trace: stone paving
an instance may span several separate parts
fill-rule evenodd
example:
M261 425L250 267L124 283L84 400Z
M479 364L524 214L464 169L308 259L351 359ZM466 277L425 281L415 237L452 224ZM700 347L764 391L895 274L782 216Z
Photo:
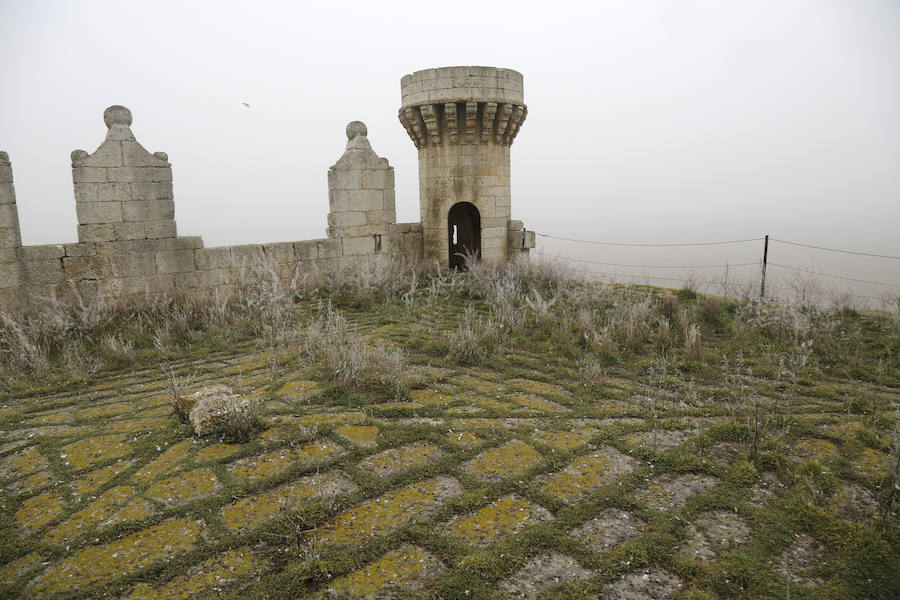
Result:
M622 377L609 381L610 398L598 399L582 393L574 382L549 383L524 372L515 377L480 369L421 369L424 384L399 400L385 398L376 403L329 403L326 384L304 370L272 381L266 356L250 354L182 366L182 370L202 368L201 382L230 383L259 402L265 428L245 443L194 437L172 412L165 381L154 371L109 377L77 395L61 394L9 403L0 411L0 483L3 517L0 597L45 598L208 598L262 588L269 579L325 568L318 577L304 576L294 598L422 598L463 576L470 564L491 564L484 587L507 598L538 598L565 592L572 598L670 598L702 580L704 571L747 547L760 533L755 516L775 505L791 485L764 471L735 484L731 469L748 455L748 445L708 438L695 458L679 464L678 457L719 426L717 419L685 410L658 429L650 426L641 383ZM860 524L877 517L877 493L870 485L887 463L887 454L870 448L846 452L832 427L823 429L829 438L799 437L787 448L786 461L823 464L840 459L857 476L838 485L821 508L840 522ZM823 584L818 569L827 551L813 536L800 532L794 540L772 549L769 559L778 580L808 587ZM632 564L659 535L673 547L666 560ZM739 485L738 493L719 494L726 485Z

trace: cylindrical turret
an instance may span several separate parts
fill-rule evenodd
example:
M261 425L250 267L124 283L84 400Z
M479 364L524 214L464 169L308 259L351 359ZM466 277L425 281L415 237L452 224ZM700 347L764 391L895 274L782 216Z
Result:
M510 219L510 148L527 114L523 96L522 74L512 70L489 67L462 67L429 68L401 78L402 107L398 116L418 149L421 220L424 237L424 257L427 264L437 260L443 268L465 267L464 254L474 254L490 264L504 264L508 258L508 226Z

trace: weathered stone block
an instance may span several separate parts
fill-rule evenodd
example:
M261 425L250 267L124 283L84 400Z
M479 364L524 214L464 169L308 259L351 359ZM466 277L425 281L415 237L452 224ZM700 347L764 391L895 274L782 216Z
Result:
M114 225L115 231L116 239L121 240L129 240L142 239L146 238L145 222L123 222Z
M180 273L175 274L175 285L176 289L207 289L226 284L225 270L221 269L206 270Z
M174 200L142 200L123 202L122 207L123 220L127 221L145 221L168 220L174 219Z
M105 182L107 181L107 168L87 167L82 167L81 166L73 168L73 181L75 184Z
M132 241L135 252L154 252L174 248L168 248L167 245L168 239L137 239Z
M9 262L7 263L0 263L0 288L17 288L24 285L24 274L22 271L21 263L17 262Z
M375 189L380 190L386 188L394 188L394 176L393 169L367 169L362 172L362 189Z
M167 167L169 163L151 154L136 141L125 141L121 143L122 149L123 164L127 166L142 167Z
M368 190L349 190L349 206L351 211L359 211L384 210L384 195L382 190Z
M122 166L122 148L120 142L109 141L105 141L98 147L96 151L79 162L79 167L118 167Z
M122 206L121 202L83 202L81 203L76 203L76 212L79 223L84 224L118 223L123 221Z
M349 191L343 190L331 190L329 193L329 203L331 212L344 212L350 210Z
M343 228L363 225L366 223L365 212L343 212L341 213L330 213L328 217L329 224L335 227L339 227Z
M395 211L368 211L366 214L366 225L385 225L392 224L395 220Z
M0 227L0 248L15 248L21 246L21 237L19 228L15 226L9 227Z
M130 240L126 240L124 241L98 242L94 244L95 255L119 255L134 252L134 242Z
M111 277L112 272L108 256L84 256L82 257L66 257L62 259L64 272L64 279L77 281L85 279L101 279Z
M317 243L314 239L309 241L299 242L293 242L295 260L299 262L308 262L317 258Z
M26 261L34 261L60 259L65 256L65 250L63 245L46 245L22 246L21 251L22 259Z
M175 273L191 271L196 269L193 250L177 250L175 251L163 251L156 253L156 264L158 273Z
M241 245L231 247L234 266L253 266L262 263L264 259L264 253L261 245Z
M196 249L195 256L197 268L201 270L220 269L231 267L233 263L231 249L230 247L216 247L210 248Z
M341 251L340 239L329 239L327 240L317 240L317 258L318 260L339 258Z
M349 170L333 170L329 171L329 188L336 190L357 190L362 189L362 170L358 169L351 169Z
M95 243L76 243L72 244L63 244L65 255L67 257L75 257L95 255L96 253Z
M341 238L342 246L342 256L348 256L371 255L375 253L375 240L374 236L366 236L368 237L352 238L347 237Z
M128 277L154 275L157 273L155 257L156 253L149 253L134 253L115 256L110 257L111 270L114 276L119 277Z
M131 200L131 192L129 184L123 183L108 183L104 184L92 184L97 186L97 199L101 202L121 202Z
M171 293L175 288L174 279L176 275L168 274L160 274L136 277L127 277L122 279L123 293L132 296L144 294L154 295Z
M203 249L203 244L201 236L184 236L182 237L178 237L167 239L165 241L165 246L167 250Z
M79 242L84 243L110 241L116 239L116 231L114 226L105 224L78 224L78 236Z
M139 182L130 184L132 198L136 200L146 200L169 199L174 198L172 183L141 183Z
M263 245L263 249L266 259L278 263L288 263L294 261L294 248L292 242L285 242L281 243L273 243Z
M15 205L16 200L15 195L14 185L11 183L0 183L0 205Z
M13 247L6 248L0 247L0 263L5 263L14 262L20 260L19 250L17 248Z
M148 221L143 224L146 238L150 239L169 238L177 237L177 231L176 222L173 220L162 220L158 221Z

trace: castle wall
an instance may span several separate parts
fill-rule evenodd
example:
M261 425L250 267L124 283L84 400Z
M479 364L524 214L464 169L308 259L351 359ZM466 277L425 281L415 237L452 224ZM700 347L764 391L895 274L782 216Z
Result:
M92 153L76 149L71 156L78 229L78 243L22 246L11 163L6 152L0 152L0 312L16 312L35 307L51 297L67 303L92 300L99 295L109 302L140 303L174 295L200 296L215 293L229 293L248 282L248 274L273 271L286 283L303 274L339 274L342 270L400 261L404 264L447 267L447 213L455 202L472 202L480 211L482 259L497 265L526 255L534 245L534 234L524 230L520 221L510 221L509 147L524 119L520 73L478 66L429 70L404 77L401 85L404 103L400 118L419 150L421 223L396 223L394 169L372 150L364 123L354 121L347 126L347 150L328 171L329 213L326 239L205 248L201 237L177 235L172 169L165 152L151 153L141 147L131 130L132 113L123 106L110 106L104 113L106 140Z

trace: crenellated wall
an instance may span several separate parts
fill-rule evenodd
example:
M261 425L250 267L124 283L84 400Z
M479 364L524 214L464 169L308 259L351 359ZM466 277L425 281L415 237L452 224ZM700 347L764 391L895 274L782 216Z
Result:
M473 201L481 212L483 259L499 264L534 247L534 233L525 231L520 221L509 220L509 147L525 115L521 100L521 75L512 71L475 67L429 70L466 76L464 80L428 77L418 73L402 79L403 103L425 101L401 112L401 120L414 114L416 125L403 121L420 151L422 223L397 223L393 168L371 148L365 124L356 120L347 125L347 150L328 171L329 210L326 239L207 248L199 236L177 236L172 167L165 152L148 153L137 141L131 129L133 114L124 106L111 106L105 110L106 140L92 153L76 149L71 156L78 231L78 243L22 246L11 163L6 152L0 152L0 312L23 311L51 297L67 302L101 296L112 302L139 303L166 296L229 293L245 283L249 270L272 269L285 281L310 270L322 275L401 260L410 265L425 262L447 268L447 208L457 200ZM435 125L430 116L440 117L442 125ZM459 110L455 119L451 117L452 106ZM477 117L471 124L469 112Z

